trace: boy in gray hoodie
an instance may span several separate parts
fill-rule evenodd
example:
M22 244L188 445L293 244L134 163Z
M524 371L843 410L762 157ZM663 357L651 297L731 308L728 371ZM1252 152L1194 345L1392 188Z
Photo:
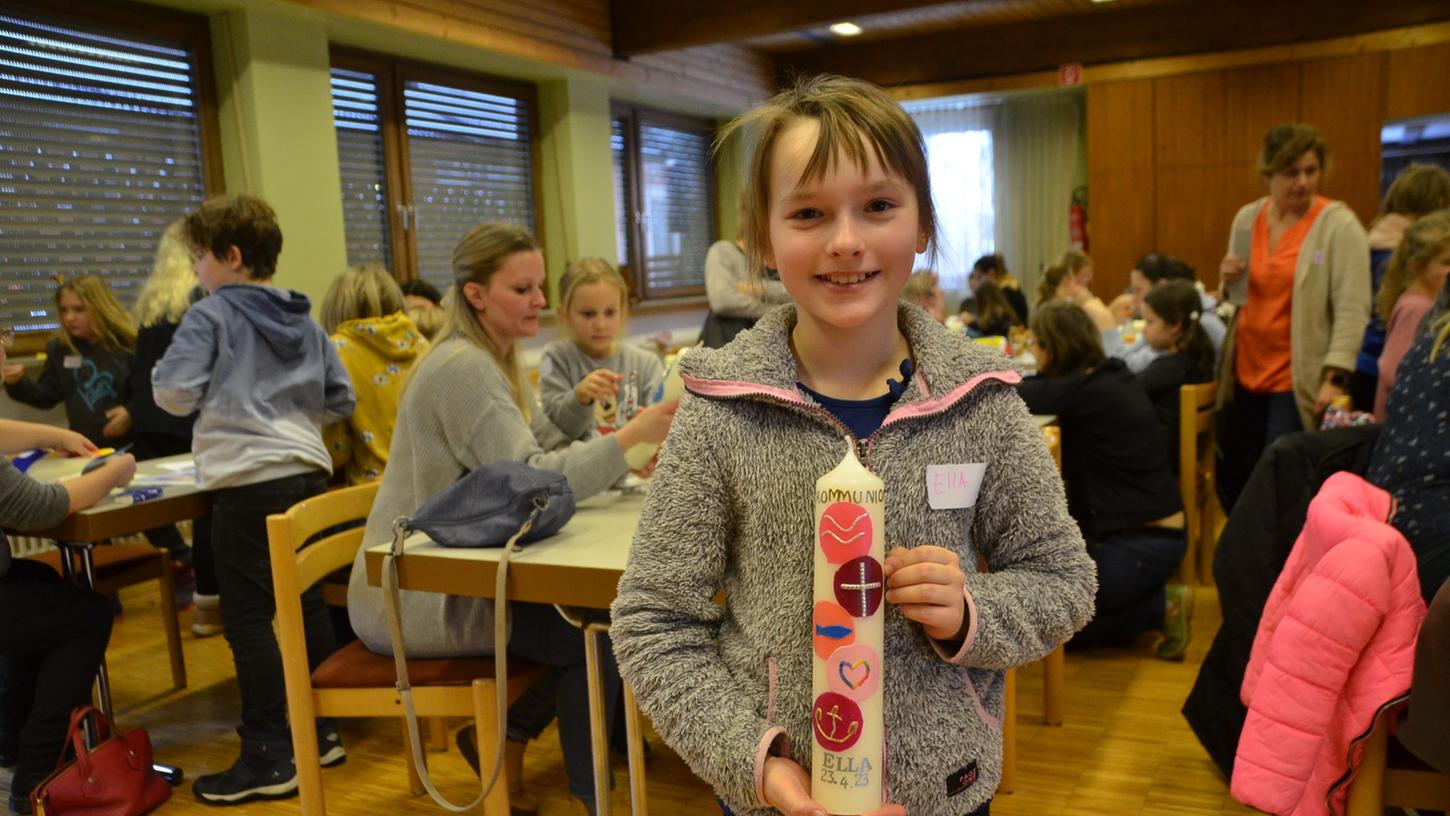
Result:
M275 614L265 517L325 491L332 460L322 441L321 427L351 416L355 403L352 385L324 330L310 318L311 303L304 294L271 286L282 239L273 209L258 198L241 196L209 200L185 219L187 238L196 256L198 278L209 295L187 311L166 354L151 373L157 406L179 417L200 410L192 438L198 484L213 493L213 541L224 632L233 653L242 699L242 757L227 771L198 777L193 789L198 798L212 804L234 804L251 799L293 797L297 791L280 655L271 623ZM309 658L315 668L335 647L319 587L302 596ZM324 767L346 758L333 723L319 720L319 745Z

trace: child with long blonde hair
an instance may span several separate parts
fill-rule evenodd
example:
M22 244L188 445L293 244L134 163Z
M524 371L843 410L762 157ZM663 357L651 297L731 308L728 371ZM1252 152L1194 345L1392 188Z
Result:
M657 355L618 340L627 320L627 284L614 266L601 258L585 258L569 264L560 283L560 303L557 311L562 337L546 346L540 364L540 397L546 413L558 427L571 427L571 417L582 411L592 411L598 428L611 429L619 423L618 411L622 397L633 398L635 407L643 407L663 379L663 367ZM627 396L623 391L634 373L635 393Z
M725 348L693 351L679 362L687 391L659 462L612 612L612 635L622 674L660 734L737 816L825 813L811 794L812 743L826 732L812 698L813 638L838 638L852 614L837 604L827 618L814 618L815 483L851 451L885 483L885 563L861 566L862 583L846 584L884 606L884 653L862 657L884 677L884 748L891 764L840 776L849 784L888 783L890 800L869 812L882 816L956 816L986 813L1001 773L1004 670L1046 655L1087 621L1093 609L1094 573L1049 454L1014 387L1020 379L1000 354L960 337L899 299L918 254L933 244L937 231L922 136L910 117L882 89L858 80L818 76L781 93L726 129L750 131L748 247L754 269L775 268L795 303L772 311ZM942 465L971 487L973 499L929 501L928 465ZM991 571L976 572L979 554Z
M1374 415L1383 422L1387 399L1394 382L1399 364L1413 343L1422 319L1432 306L1450 271L1450 211L1441 210L1422 217L1407 228L1386 269L1376 305L1377 314L1386 324L1385 344L1378 360L1378 377L1375 394Z
M332 282L321 304L320 320L353 384L357 405L351 416L324 429L324 439L332 458L334 473L344 473L346 484L354 485L380 479L386 466L398 409L409 372L429 345L405 311L405 298L399 286L382 266L374 264L347 269Z
M49 409L64 400L69 426L99 446L114 446L127 440L133 425L128 407L128 386L136 339L135 323L101 277L87 273L62 282L55 292L59 323L55 337L47 343L45 364L36 380L25 378L21 364L7 365L3 370L4 387L11 398L36 408Z

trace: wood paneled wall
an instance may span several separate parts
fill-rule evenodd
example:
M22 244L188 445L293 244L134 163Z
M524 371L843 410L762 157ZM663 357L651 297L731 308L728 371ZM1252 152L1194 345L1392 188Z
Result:
M736 45L702 46L620 60L613 58L608 0L411 0L292 0L297 3L348 18L358 19L504 54L599 73L647 90L706 101L710 106L726 111L740 110L766 97L774 85L774 64L768 57Z
M1087 89L1087 140L1090 199L1090 245L1096 264L1095 290L1106 298L1123 291L1134 261L1150 249L1179 256L1196 267L1201 280L1211 288L1217 286L1219 262L1227 246L1230 223L1237 209L1267 191L1254 169L1265 131L1280 122L1304 121L1319 127L1331 148L1330 169L1320 192L1347 202L1366 224L1375 216L1379 195L1380 130L1384 120L1450 112L1450 45L1440 44L1389 51L1243 67L1221 68L1161 77L1090 83Z

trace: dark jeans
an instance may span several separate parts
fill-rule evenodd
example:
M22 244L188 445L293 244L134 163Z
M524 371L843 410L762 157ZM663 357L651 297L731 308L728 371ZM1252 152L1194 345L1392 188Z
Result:
M110 603L99 594L63 581L49 566L17 558L0 581L0 736L18 748L18 765L11 784L11 795L22 798L56 768L73 708L89 704L92 686L110 636L112 617Z
M1069 641L1075 646L1120 645L1129 643L1141 633L1162 628L1165 608L1165 583L1178 567L1187 548L1184 531L1155 528L1141 528L1108 535L1089 543L1089 553L1097 565L1099 583L1095 601L1095 614L1089 624Z
M239 729L245 753L267 744L290 743L284 682L280 654L273 628L275 606L265 517L284 512L299 501L325 492L327 479L321 471L242 486L216 490L212 510L214 554L224 633L233 654L242 700L242 723ZM334 638L319 584L302 595L305 632L310 666L314 668L334 651Z
M192 564L196 578L196 593L206 595L217 595L217 589L210 528L210 516L193 520L193 540L191 550L187 551L184 541L176 527L171 525L146 531L145 535L152 545L170 551L174 560ZM189 437L184 438L161 434L147 434L137 433L134 438L134 451L138 461L190 453L191 441Z
M1256 394L1235 385L1233 403L1227 408L1231 415L1220 427L1225 431L1218 443L1223 456L1218 466L1219 497L1226 511L1230 512L1259 459L1270 444L1282 436L1303 430L1293 393Z
M538 680L508 710L507 737L518 742L537 738L557 714L561 747L569 780L570 793L592 807L595 800L588 700L587 667L582 633L565 621L551 605L519 602L510 604L511 624L508 647L508 655L555 667ZM620 694L621 684L610 641L607 635L601 639L601 671L604 684L607 717L612 717L615 698Z

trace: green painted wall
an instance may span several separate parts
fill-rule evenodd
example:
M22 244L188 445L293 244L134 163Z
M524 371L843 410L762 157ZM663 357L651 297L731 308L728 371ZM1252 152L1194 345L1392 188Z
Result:
M284 236L276 280L277 285L302 291L317 303L334 277L345 268L346 258L336 142L332 121L327 30L316 14L250 7L213 16L212 29L227 193L254 193L275 207Z
M610 143L610 95L606 82L587 78L567 78L540 83L538 94L541 131L541 180L544 195L543 234L547 267L551 283L556 283L569 262L594 255L618 264L612 154Z

